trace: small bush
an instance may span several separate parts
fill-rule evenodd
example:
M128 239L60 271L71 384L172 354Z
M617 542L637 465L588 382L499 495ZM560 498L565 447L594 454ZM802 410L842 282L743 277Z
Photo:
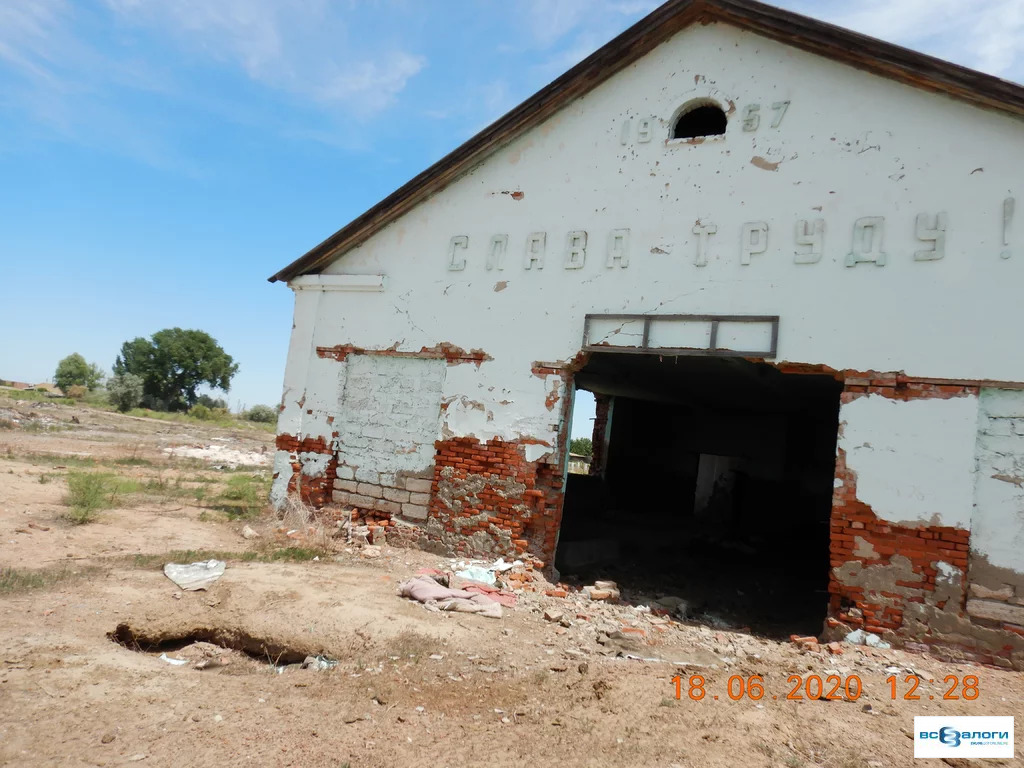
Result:
M227 411L228 407L227 401L222 398L214 398L206 394L202 394L196 400L197 404L202 405L212 410L221 409Z
M170 410L168 401L146 393L141 399L141 406L145 409L160 412L167 412Z
M87 386L82 385L71 385L65 392L66 396L73 399L81 399L85 397L88 392Z
M188 411L188 415L194 418L205 421L213 419L214 415L212 409L205 405L201 404L196 404Z
M8 429L8 430L16 428L16 423L10 419L2 418L0 421L0 429Z
M255 405L246 412L245 418L251 421L261 423L273 423L277 418L277 410L270 406L264 405Z
M68 476L68 492L65 502L71 509L65 516L69 521L77 525L85 524L94 521L100 511L109 507L115 490L112 486L108 476L100 473L78 472L70 472Z
M135 374L125 373L112 377L107 384L108 397L111 403L121 412L126 412L138 406L143 397L143 379Z

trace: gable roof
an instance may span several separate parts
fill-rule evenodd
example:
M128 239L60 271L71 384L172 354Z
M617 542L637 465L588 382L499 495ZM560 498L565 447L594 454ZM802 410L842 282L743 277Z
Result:
M1020 85L814 19L751 0L670 0L484 129L268 280L285 282L297 276L318 271L454 181L498 149L563 108L686 27L696 23L722 22L917 88L942 93L978 106L1024 117L1024 88Z

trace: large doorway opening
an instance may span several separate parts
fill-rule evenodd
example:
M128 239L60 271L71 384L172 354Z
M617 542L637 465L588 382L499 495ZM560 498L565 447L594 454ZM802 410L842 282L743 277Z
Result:
M829 375L785 373L770 365L729 357L686 356L666 358L648 354L594 353L576 377L576 388L595 393L598 410L593 438L595 458L586 475L571 473L568 478L556 563L564 578L586 584L598 579L616 580L626 600L665 605L679 617L720 627L744 628L767 635L819 634L828 609L829 529L841 384Z

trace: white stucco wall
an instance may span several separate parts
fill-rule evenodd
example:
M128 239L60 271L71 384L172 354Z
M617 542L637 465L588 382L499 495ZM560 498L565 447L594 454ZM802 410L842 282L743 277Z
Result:
M977 451L978 464L976 502L971 541L972 550L985 556L992 565L1024 573L1024 392L982 388L980 399L980 412Z
M585 312L780 314L779 359L860 369L903 370L914 375L1024 381L1024 359L994 352L1021 318L1014 283L1024 277L1024 226L1010 232L1012 258L1002 259L1003 202L1024 175L1024 133L1018 120L886 80L723 25L689 28L493 156L477 169L335 263L328 272L386 274L390 285L384 294L330 295L317 332L336 337L340 331L367 344L448 340L467 348L480 347L521 374L521 359L562 360L578 352ZM671 117L682 104L705 96L736 107L725 137L696 145L666 142ZM883 216L885 266L866 263L847 268L856 219ZM948 221L943 259L916 262L914 252L932 246L915 235L916 215L943 213ZM796 263L795 223L819 218L825 223L823 255L818 263ZM741 264L744 223L767 223L767 249ZM629 228L629 267L606 267L609 234ZM565 269L568 232L587 231L587 253L581 269ZM544 268L523 266L529 234L545 233ZM695 266L698 222L715 225L706 266ZM509 235L503 268L487 269L487 252L493 235ZM761 104L761 125L745 133L741 114L749 104ZM651 142L637 142L638 118L656 116ZM467 236L468 247L454 249L458 271L448 269L451 237ZM770 104L790 100L780 126L772 129ZM985 313L943 311L954 306L985 306ZM754 164L756 157L779 163L773 172ZM632 121L627 145L620 142L626 120Z
M970 529L974 499L975 471L975 445L978 415L978 397L898 401L875 395L868 395L843 404L840 410L840 433L838 447L846 453L846 467L856 473L857 498L871 507L876 516L889 522L916 525L926 524Z
M913 376L1024 381L1024 357L1004 354L1024 311L1016 292L1024 276L1024 227L1004 222L1004 204L1024 176L1021 121L896 83L721 24L688 28L524 136L327 268L330 276L384 276L380 288L299 293L280 426L288 434L329 431L310 401L337 409L337 361L316 358L315 347L345 344L413 352L445 342L486 352L489 361L451 366L444 380L441 436L534 438L530 458L539 458L555 447L563 390L559 377L531 374L533 364L568 362L579 352L586 313L687 313L780 315L778 359L859 370L904 371ZM852 404L848 441L877 444L877 433L857 435L862 426L895 434L891 444L851 451L880 514L966 524L974 436L970 399L895 404L865 397ZM673 116L683 104L710 97L731 111L726 136L695 144L667 140ZM885 458L936 439L946 450L908 457L915 479L912 491L887 472ZM850 254L868 251L864 221L871 216L885 259L847 262ZM502 261L488 260L493 243L508 238ZM543 242L543 258L528 260L528 249ZM925 231L941 220L947 229L940 235ZM698 345L706 330L692 330Z

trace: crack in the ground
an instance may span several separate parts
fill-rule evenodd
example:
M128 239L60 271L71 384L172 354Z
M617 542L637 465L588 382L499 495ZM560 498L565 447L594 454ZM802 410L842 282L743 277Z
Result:
M107 633L107 638L130 650L145 653L176 651L197 642L206 642L231 650L239 651L254 659L275 665L300 663L309 656L320 654L318 649L296 649L284 643L267 638L256 637L238 628L208 627L197 627L184 631L151 631L135 628L125 623L120 623L113 632Z

